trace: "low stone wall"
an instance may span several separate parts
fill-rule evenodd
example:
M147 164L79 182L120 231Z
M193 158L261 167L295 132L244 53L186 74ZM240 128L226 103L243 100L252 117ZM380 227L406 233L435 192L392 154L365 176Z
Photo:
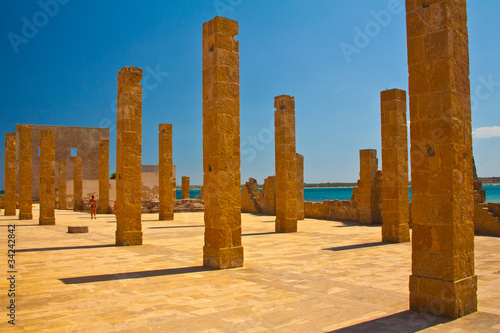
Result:
M359 210L356 203L350 201L344 200L325 200L322 202L304 202L305 214L305 218L311 218L328 220L345 221L359 222Z
M481 235L493 236L500 237L500 203L475 203L474 208L474 223L475 233Z

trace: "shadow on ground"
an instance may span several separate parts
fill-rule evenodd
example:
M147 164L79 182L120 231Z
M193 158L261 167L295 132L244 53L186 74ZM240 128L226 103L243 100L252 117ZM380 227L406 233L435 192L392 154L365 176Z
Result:
M384 317L332 331L328 332L330 333L334 332L339 333L351 333L380 332L387 332L410 333L416 332L441 324L446 323L451 321L451 319L435 316L428 314L415 312L409 310Z

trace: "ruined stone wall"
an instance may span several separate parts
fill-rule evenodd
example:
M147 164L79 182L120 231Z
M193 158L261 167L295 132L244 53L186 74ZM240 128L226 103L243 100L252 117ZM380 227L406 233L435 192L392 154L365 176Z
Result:
M260 204L262 200L258 185L256 179L250 178L248 182L246 182L242 189L241 204L241 211L248 213L264 213Z
M73 164L71 158L71 148L77 148L77 154L83 158L82 162L83 180L99 180L99 139L109 139L109 128L82 127L60 126L30 125L32 128L32 145L31 149L32 159L32 186L33 198L37 200L39 197L39 158L40 134L42 130L54 130L55 134L56 148L55 147L56 160L65 159L67 162L67 169L66 173L69 180L73 179ZM19 134L20 124L16 124L16 139L19 143ZM58 187L58 162L56 165L56 187ZM19 147L17 147L16 158L17 165L19 165ZM16 180L19 185L19 169L17 168Z
M275 180L275 176L270 176L264 180L264 184L261 192L261 196L260 205L264 214L272 215L276 215L276 195Z

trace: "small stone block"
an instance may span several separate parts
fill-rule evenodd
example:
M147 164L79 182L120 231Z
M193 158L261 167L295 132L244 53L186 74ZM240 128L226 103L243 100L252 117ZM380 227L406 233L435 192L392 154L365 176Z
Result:
M68 233L88 233L88 226L68 226Z

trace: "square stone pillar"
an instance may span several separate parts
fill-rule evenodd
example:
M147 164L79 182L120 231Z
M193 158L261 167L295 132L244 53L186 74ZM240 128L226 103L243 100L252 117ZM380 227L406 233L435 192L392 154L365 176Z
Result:
M117 170L116 175L117 217L116 244L125 246L132 245L142 245L142 231L141 214L142 196L141 167L142 145L142 87L140 83L142 79L142 69L134 67L124 67L118 73L117 123Z
M33 219L32 210L32 127L29 125L21 125L19 128L20 137L19 150L20 148L19 159L19 220L29 220Z
M295 106L294 97L285 95L275 97L275 161L276 183L276 219L275 228L276 232L297 232L298 205L297 204L297 161L295 139Z
M99 142L99 208L98 210L99 214L110 214L109 195L109 139L100 139Z
M477 278L474 272L473 175L468 39L466 0L406 0L406 6L411 133L412 229L412 274L410 278L410 309L453 318L457 318L477 311Z
M83 187L82 178L83 174L82 159L81 155L72 157L73 161L73 178L74 192L73 190L74 196L74 206L73 211L83 211Z
M376 184L376 178L378 166L378 160L376 156L376 149L367 149L365 150L360 150L360 177L358 185L359 210L360 214L360 223L365 224L373 224L377 223L377 200L378 200Z
M4 212L5 216L15 216L16 214L16 149L16 133L6 133L5 138L5 189L4 200L5 210Z
M305 218L304 203L304 156L300 154L296 153L297 165L297 219L300 220L304 220Z
M410 240L409 227L409 203L408 160L408 146L406 112L406 94L405 90L393 89L381 92L381 122L382 144L382 191L383 205L382 214L383 218L382 233L382 242L406 242Z
M241 241L241 206L240 197L241 185L240 162L239 69L239 42L234 37L238 32L238 22L217 16L212 20L203 24L203 152L205 220L205 240L203 266L221 269L243 266L243 249Z
M183 176L182 179L182 199L189 199L190 197L190 178L186 176Z
M39 189L40 199L40 208L39 225L55 225L55 148L55 130L42 130L40 133L40 181Z
M67 166L66 159L59 159L58 162L58 186L59 206L59 210L66 210L67 208L67 183L66 170Z
M174 200L172 193L175 189L173 186L174 185L173 176L173 159L172 152L173 148L172 135L172 124L163 124L165 123L159 125L159 198L160 202L159 207L159 220L174 220L173 204Z
M268 178L264 179L264 183L262 189L262 194L264 205L264 212L269 215L276 215L276 191L275 176L269 176Z

